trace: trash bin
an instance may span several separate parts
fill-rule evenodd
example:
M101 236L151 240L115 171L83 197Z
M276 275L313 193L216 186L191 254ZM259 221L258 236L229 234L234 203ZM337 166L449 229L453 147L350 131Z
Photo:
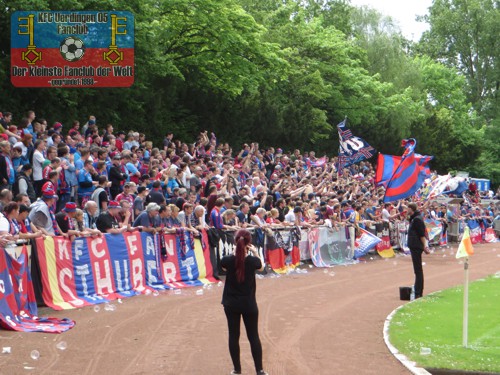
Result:
M412 287L408 287L406 286L404 287L399 287L400 295L400 300L404 300L408 301L411 300Z

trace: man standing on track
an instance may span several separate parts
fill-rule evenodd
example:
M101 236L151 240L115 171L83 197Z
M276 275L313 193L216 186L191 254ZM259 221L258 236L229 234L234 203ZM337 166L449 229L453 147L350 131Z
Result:
M430 252L426 235L426 230L424 222L416 203L410 203L408 206L408 212L410 216L409 220L408 239L408 246L410 249L412 260L415 276L414 290L415 294L415 299L423 296L424 278L422 264L422 252L429 254Z

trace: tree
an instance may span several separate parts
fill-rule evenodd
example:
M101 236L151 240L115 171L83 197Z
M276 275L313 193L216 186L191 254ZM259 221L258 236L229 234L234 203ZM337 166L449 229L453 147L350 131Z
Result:
M475 127L476 116L464 93L464 89L466 85L464 78L456 74L455 70L447 67L440 63L432 61L429 57L414 58L419 69L424 87L422 100L425 104L428 119L423 123L415 123L412 129L412 133L421 140L419 152L437 156L431 165L444 174L451 169L457 169L466 168L477 159L481 151L480 142L483 133Z
M430 13L422 18L430 24L430 30L425 32L420 43L420 50L441 61L448 66L456 68L467 79L467 97L479 114L488 121L500 113L500 103L498 93L500 86L500 41L498 37L500 33L500 11L497 0L435 0L430 8Z

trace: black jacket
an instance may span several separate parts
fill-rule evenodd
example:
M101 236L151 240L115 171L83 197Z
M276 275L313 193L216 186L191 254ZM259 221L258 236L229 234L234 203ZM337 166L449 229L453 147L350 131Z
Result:
M13 186L13 192L14 198L18 193L19 195L19 183L22 178L26 183L27 185L27 192L26 192L31 202L34 203L37 199L35 191L32 183L29 177L23 172L22 172L16 177L16 181Z
M119 166L114 165L110 168L109 173L109 180L111 183L111 189L117 190L120 189L121 191L121 182L127 179L127 177L123 172L122 174L121 167Z
M421 240L421 237L426 237L426 230L424 221L419 211L416 211L410 218L410 222L408 232L408 247L412 250L424 250L424 245Z

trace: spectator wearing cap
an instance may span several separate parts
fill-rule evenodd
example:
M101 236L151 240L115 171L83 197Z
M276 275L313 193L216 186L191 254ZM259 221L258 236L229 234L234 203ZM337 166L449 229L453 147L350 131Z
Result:
M32 174L33 169L31 164L26 164L22 166L21 170L17 176L12 190L15 197L19 194L26 194L29 198L30 202L36 202L36 195L33 184L30 177Z
M134 200L133 205L134 217L136 217L137 218L140 213L144 210L145 206L145 202L146 198L149 193L149 190L144 186L138 186L137 191L137 195Z
M160 206L156 203L152 202L147 205L145 210L138 215L133 224L134 227L139 228L143 231L151 233L156 234L158 229L161 227L161 221L159 216Z
M173 155L175 156L172 156L170 160L171 160L171 165L174 169L178 169L180 167L181 161L180 157L177 155Z
M96 220L96 224L97 228L100 232L105 233L117 234L122 233L127 230L127 226L120 226L119 221L119 214L121 210L121 207L119 203L115 201L110 201L108 206L108 210L100 213Z
M82 232L77 229L75 220L74 220L76 213L77 207L76 203L72 202L67 202L62 210L55 215L58 224L61 231L69 236L81 236Z
M57 197L56 193L51 183L46 183L42 186L41 193L41 198L32 204L29 216L30 221L46 235L51 236L60 235L64 235L60 229L56 220L53 207Z
M63 125L59 122L55 122L53 126L54 132L60 134L61 134L63 127Z
M115 154L112 161L112 165L109 171L109 179L111 183L110 192L113 199L122 192L122 182L126 181L128 176L122 171L121 164L121 154Z

